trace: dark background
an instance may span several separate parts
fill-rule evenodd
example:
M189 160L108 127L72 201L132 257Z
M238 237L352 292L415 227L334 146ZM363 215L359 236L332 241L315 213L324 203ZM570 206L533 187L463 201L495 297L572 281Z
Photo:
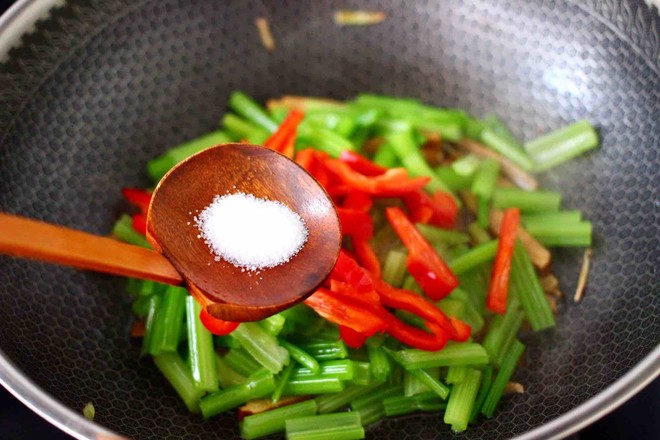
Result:
M660 437L660 383L660 379L657 379L636 396L614 412L572 437L579 440L604 439L655 439ZM31 411L4 389L0 387L0 439L10 440L25 439L46 439L59 440L72 438L52 426ZM0 0L0 13L4 12L11 4L13 0Z

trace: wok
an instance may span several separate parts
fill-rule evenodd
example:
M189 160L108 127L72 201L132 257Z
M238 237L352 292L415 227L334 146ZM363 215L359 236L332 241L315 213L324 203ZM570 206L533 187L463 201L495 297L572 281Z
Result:
M118 214L126 208L120 200L119 187L148 185L144 162L168 147L213 129L224 111L227 93L240 88L260 100L287 93L348 98L364 91L419 98L433 104L463 108L478 116L493 112L509 123L517 137L526 139L584 117L597 126L603 141L600 150L539 176L542 184L563 191L566 207L582 209L595 226L595 246L588 290L581 305L566 299L561 305L556 330L523 336L528 346L525 365L514 378L525 385L526 394L504 399L495 417L471 427L462 438L548 438L566 436L615 407L659 374L660 363L660 298L658 287L660 100L660 18L644 1L501 1L469 0L457 2L203 1L63 0L18 43L30 20L56 2L19 1L0 22L1 47L16 43L0 66L0 210L107 235ZM134 438L231 438L238 433L232 413L206 421L189 413L149 360L139 360L139 347L129 339L130 303L119 278L4 257L0 261L0 381L31 408L77 438L112 438L116 433ZM385 421L368 429L370 438L446 438L452 435L436 414ZM332 21L332 10L349 7L386 11L387 21L371 27L338 28ZM554 267L567 294L575 288L582 252L563 250L556 253ZM269 53L261 45L253 22L258 15L269 18L278 49ZM96 407L95 423L83 420L80 409L90 400Z

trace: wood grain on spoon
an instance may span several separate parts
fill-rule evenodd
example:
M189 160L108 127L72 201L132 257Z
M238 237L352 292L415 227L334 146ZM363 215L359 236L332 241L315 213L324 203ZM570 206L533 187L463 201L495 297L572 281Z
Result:
M146 279L164 283L178 285L184 280L179 273L165 257L158 253L144 248L123 243L116 240L34 220L3 213L0 213L0 254L6 254L117 275Z

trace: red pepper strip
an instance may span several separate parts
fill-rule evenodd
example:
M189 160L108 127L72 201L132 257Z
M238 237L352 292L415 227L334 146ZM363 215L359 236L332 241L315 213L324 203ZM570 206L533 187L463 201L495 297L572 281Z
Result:
M366 194L359 192L352 191L347 195L342 204L342 208L352 209L364 212L369 212L373 205L372 199Z
M345 282L332 279L329 281L330 290L334 293L339 296L349 300L358 302L368 306L380 305L380 298L377 292L374 290L360 292L356 288Z
M135 230L141 234L146 236L147 216L145 213L141 213L133 215L132 220L132 226L134 230Z
M220 336L227 335L234 331L240 323L238 322L226 321L216 318L211 315L203 308L200 313L200 319L202 323L212 334Z
M450 194L440 191L438 191L433 194L433 200L434 214L430 223L438 227L451 228L455 226L457 216L459 211L459 207L455 199Z
M339 160L349 165L355 171L366 176L377 176L383 174L387 171L387 168L381 166L374 163L357 153L347 150L345 150L340 153Z
M291 139L295 140L297 128L304 115L301 111L293 109L288 115L284 121L280 125L275 133L274 133L265 141L264 146L279 152L284 153L284 150L291 141Z
M396 339L412 347L429 351L437 351L443 349L447 342L447 338L444 332L440 330L438 326L433 323L427 322L424 324L434 333L428 333L422 330L404 323L392 315L388 313L387 328L387 332Z
M367 240L356 238L352 238L352 243L357 259L361 266L367 270L377 278L381 278L381 266L379 260L370 244Z
M410 253L407 262L407 268L411 274L430 298L435 301L439 300L451 292L458 284L457 278L438 254L407 217L403 211L397 207L386 208L386 215L391 225Z
M346 282L352 287L356 289L360 292L369 292L374 290L374 285L371 276L364 268L360 267L354 259L343 250L341 250L337 261L330 275L330 278Z
M294 134L293 136L289 137L286 142L282 150L282 154L291 159L294 157L295 153L295 144L296 138Z
M411 276L415 279L426 295L435 301L437 301L443 298L449 293L446 286L440 282L437 275L427 262L412 255L409 255L406 260L406 267Z
M451 323L454 329L454 333L451 339L457 342L464 342L470 337L471 333L471 328L469 325L458 319L450 316Z
M384 174L373 177L369 177L355 171L348 165L342 161L327 158L323 164L345 184L352 189L366 193L383 197L398 196L414 191L418 190L428 183L431 178L425 177L410 178L404 168L396 168L388 169Z
M410 219L416 223L426 223L445 228L450 228L454 226L458 212L458 206L453 198L449 194L438 191L432 197L422 190L404 195L403 200L410 214Z
M131 204L139 208L143 213L147 213L148 209L151 200L152 194L142 189L134 188L122 188L121 192L124 198Z
M499 314L504 314L506 310L512 254L513 254L520 218L520 212L518 208L509 208L504 213L499 233L499 239L498 248L492 272L486 304L489 310Z
M368 337L361 333L357 332L350 327L341 325L339 327L339 333L341 338L345 343L348 346L352 348L357 349L361 348L364 344Z
M351 301L343 297L339 297L326 289L320 288L303 302L313 309L320 315L329 321L341 325L350 327L355 331L365 335L368 337L378 332L385 330L387 325L382 312L376 307L368 307L355 301Z
M314 150L310 148L308 148L298 151L295 157L295 162L303 168L310 172L315 161L315 157Z
M351 209L337 208L337 213L338 213L342 229L342 235L348 235L363 240L370 240L373 236L373 222L368 213L361 211Z
M412 222L428 224L432 219L434 212L431 206L432 200L428 194L423 190L419 190L405 195L402 198L405 205L409 213L409 216Z
M433 303L424 297L411 291L396 288L381 280L375 280L376 291L379 295L381 303L388 307L404 310L415 314L428 321L436 323L449 337L453 337L454 328L450 319Z

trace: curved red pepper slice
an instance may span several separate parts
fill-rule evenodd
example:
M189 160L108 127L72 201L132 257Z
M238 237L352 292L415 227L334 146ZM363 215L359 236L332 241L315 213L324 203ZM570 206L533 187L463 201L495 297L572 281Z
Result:
M397 309L405 310L415 314L426 320L438 324L449 337L453 334L454 329L450 320L436 305L422 296L414 292L403 289L399 289L392 286L381 280L375 281L376 290L380 297L381 302L386 306Z
M285 119L280 125L275 133L274 133L265 141L264 146L284 154L288 157L292 158L294 153L294 147L297 129L304 116L304 113L295 109L289 113Z
M377 176L383 174L388 170L386 168L376 164L359 154L349 150L345 150L340 153L339 160L349 165L354 170L366 176Z
M131 204L139 208L141 212L146 214L151 200L152 194L145 190L137 188L122 188L121 192L124 198Z
M450 194L438 191L431 196L423 190L419 190L402 196L405 205L409 212L410 219L416 223L423 223L432 225L443 228L454 228L459 209L455 200Z
M433 333L429 333L417 328L406 324L396 318L392 315L389 315L387 332L398 340L412 347L429 351L437 351L442 349L447 344L448 339L442 330L435 324L427 322L426 325Z
M458 284L458 280L451 270L447 265L400 208L396 207L386 208L386 215L389 222L410 253L407 262L407 267L412 276L416 279L424 291L432 300L437 301L450 293Z
M147 216L145 213L141 213L133 215L132 220L132 226L134 230L135 230L141 234L146 236Z
M370 240L373 236L373 222L371 216L366 212L357 210L338 207L336 208L340 221L343 235L347 235L362 240Z
M361 265L363 267L376 277L381 278L381 267L380 262L369 242L365 239L353 238L352 241L353 248L358 261Z
M469 325L458 319L450 316L450 320L453 327L454 331L451 338L453 341L460 342L464 342L470 337L471 333L471 328Z
M385 197L400 196L407 193L418 190L428 183L431 178L425 177L410 178L404 168L396 168L388 169L385 173L378 176L369 177L355 171L347 164L339 160L327 158L323 164L347 186L352 189L376 196Z
M499 314L505 314L506 308L509 285L509 278L511 266L511 262L518 230L520 218L520 212L518 208L510 208L505 211L500 228L498 248L493 267L486 304L488 309Z
M329 321L339 325L350 327L355 331L360 333L368 337L386 329L387 325L382 313L378 306L370 307L348 299L343 297L339 297L335 295L330 291L321 287L303 302L313 309L320 315Z
M369 337L352 329L351 327L340 325L339 328L340 338L344 341L346 345L352 348L357 349L361 348Z
M200 319L205 328L215 335L221 336L230 334L232 332L237 328L240 323L238 322L226 321L216 318L209 314L206 310L202 309L200 313Z

